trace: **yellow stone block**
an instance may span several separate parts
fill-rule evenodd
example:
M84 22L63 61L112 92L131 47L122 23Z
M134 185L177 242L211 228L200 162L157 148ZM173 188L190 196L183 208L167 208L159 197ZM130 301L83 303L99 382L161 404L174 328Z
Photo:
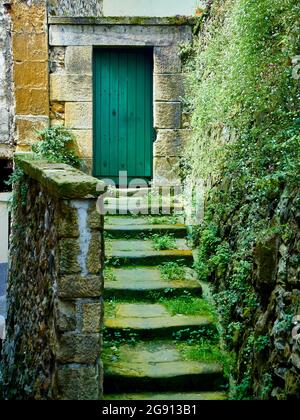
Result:
M12 20L13 24L13 32L34 32L39 33L45 31L46 21L46 7L45 2L41 2L41 4L32 4L28 5L25 3L17 0L13 2L11 9Z
M26 34L20 33L22 34L13 34L12 39L12 44L14 61L26 61L28 57L28 50L29 42L28 35Z
M16 150L17 154L19 152L30 152L31 150L31 146L29 145L17 145Z
M49 94L47 89L31 88L32 89L26 88L19 88L17 87L15 91L16 105L16 114L23 115L44 115L49 116Z
M18 142L18 146L23 145L27 145L29 141L30 142L37 141L37 135L35 131L36 130L40 130L44 128L48 125L48 120L42 121L30 119L20 119L16 118L16 123Z
M79 156L85 158L91 158L93 155L93 139L92 130L71 130L75 137L76 141L77 148Z
M38 60L43 61L47 61L48 59L48 42L46 33L37 34L33 33L34 34L30 34L28 42L28 59L32 61Z
M48 86L48 67L47 62L33 62L29 61L27 62L15 63L14 68L14 78L15 86L19 88L29 87L34 88L44 88Z

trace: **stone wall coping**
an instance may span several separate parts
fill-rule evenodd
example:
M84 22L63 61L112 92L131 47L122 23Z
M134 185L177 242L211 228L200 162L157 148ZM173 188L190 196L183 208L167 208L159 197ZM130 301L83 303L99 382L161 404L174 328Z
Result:
M14 147L8 144L3 143L1 144L0 145L0 159L8 159L12 158L14 151Z
M179 16L169 17L103 17L67 17L49 16L48 22L49 24L78 25L127 25L140 26L138 25L147 26L179 26L186 25L193 26L197 21L196 17Z
M82 199L95 198L105 191L105 183L82 172L66 164L54 163L50 163L45 160L38 159L31 153L16 153L14 156L15 164L27 175L37 181L52 194L62 199Z

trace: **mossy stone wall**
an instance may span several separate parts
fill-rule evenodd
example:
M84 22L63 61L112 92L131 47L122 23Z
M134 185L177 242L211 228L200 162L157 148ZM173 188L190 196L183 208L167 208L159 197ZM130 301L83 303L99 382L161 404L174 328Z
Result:
M16 160L17 167L23 171L24 175L14 186L14 194L8 294L7 336L3 351L3 370L5 397L9 399L63 399L76 400L81 399L96 400L102 397L101 332L103 313L102 293L103 283L102 273L104 252L103 245L103 219L96 211L97 188L101 190L103 185L96 180L65 165L50 164L18 156Z

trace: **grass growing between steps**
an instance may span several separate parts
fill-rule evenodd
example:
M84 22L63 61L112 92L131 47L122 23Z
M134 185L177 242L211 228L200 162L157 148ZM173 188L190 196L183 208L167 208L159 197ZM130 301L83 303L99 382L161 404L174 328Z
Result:
M185 296L183 296L169 299L164 297L160 298L159 302L163 304L172 316L173 315L179 314L186 315L199 315L208 316L215 320L216 318L216 313L215 309L212 304L202 298L198 298L190 296L187 292Z
M165 280L177 280L184 279L185 277L185 267L181 264L178 262L167 262L159 266L159 269L161 274L161 278Z
M215 308L211 303L204 299L191 296L187 291L184 296L176 297L167 297L160 294L159 293L155 293L156 300L155 298L156 303L162 304L172 316L179 315L177 314L186 315L205 316L209 317L213 321L217 321L217 317ZM123 299L113 299L105 302L105 312L107 317L115 317L118 304L127 303L146 304L150 302L146 300L142 301L138 299Z
M118 281L117 280L117 278L113 270L113 268L108 266L109 267L106 267L104 271L104 275L105 281L110 282Z
M172 216L148 216L147 219L148 223L152 225L176 225L178 222L178 217L174 215Z
M201 340L197 344L189 345L182 343L177 343L177 349L182 353L184 360L195 361L200 361L210 363L217 363L221 364L224 370L224 375L228 378L230 374L231 368L235 362L235 355L222 351L219 344L213 344L206 340Z
M176 241L174 236L172 235L162 235L154 234L152 237L153 244L153 248L158 251L161 250L166 250L177 249Z

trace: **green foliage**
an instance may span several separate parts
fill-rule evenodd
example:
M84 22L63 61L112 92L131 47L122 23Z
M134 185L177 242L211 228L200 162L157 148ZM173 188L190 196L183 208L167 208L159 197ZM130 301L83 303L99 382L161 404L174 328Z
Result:
M172 215L170 216L149 216L148 215L147 220L149 224L158 225L166 225L171 224L169 225L174 225L178 223L178 219L176 215Z
M198 273L200 280L205 281L211 280L212 273L216 272L220 275L226 271L228 264L230 260L230 248L228 242L222 242L221 244L221 239L218 234L218 229L216 225L212 224L207 224L203 229L198 232L200 238L200 242L197 261L195 267Z
M173 235L169 234L164 235L154 234L152 237L153 242L153 246L155 250L165 250L176 249L177 247L175 238Z
M28 186L25 179L25 175L23 171L19 168L16 168L12 174L10 176L6 184L9 185L13 186L13 192L10 201L10 206L12 210L16 208L17 207L19 203L24 207L26 206L27 200Z
M75 143L75 139L72 133L66 128L62 126L53 126L36 132L40 141L36 143L32 146L33 152L37 155L48 160L49 162L64 163L76 167L76 168L80 167L80 160L77 155L74 148Z
M219 336L218 332L215 327L207 328L204 327L200 328L194 328L190 327L188 328L184 328L172 334L172 338L176 343L184 341L188 345L196 345L203 342L210 345L219 344Z
M192 111L192 126L194 134L182 163L186 175L193 179L203 179L207 186L205 219L197 232L196 244L200 245L196 267L200 280L213 281L215 301L222 319L222 331L224 342L230 349L238 353L238 378L233 393L236 399L250 399L253 393L252 386L253 373L251 369L254 355L262 352L271 344L268 336L255 337L251 332L260 302L254 283L255 270L253 252L256 242L272 235L278 235L287 243L294 238L293 226L285 225L274 213L279 201L286 193L287 197L300 185L300 158L299 82L293 75L293 58L300 55L300 31L299 27L300 3L295 0L215 0L212 4L209 17L203 24L200 39L196 41L193 53L183 51L186 58L185 70L187 74L185 107ZM289 317L275 324L274 329L290 328ZM271 377L266 377L263 394L267 395L272 384ZM249 335L245 345L245 329Z
M161 278L165 280L181 280L185 278L185 269L183 265L177 262L168 262L164 263L158 267L160 271L161 275Z
M121 331L113 331L109 329L105 328L103 330L103 340L104 346L107 350L107 353L109 356L111 347L118 349L121 345L125 344L133 346L137 344L139 340L139 338L138 334L133 332L129 329L124 329Z
M107 281L109 282L113 282L117 280L117 279L112 267L106 267L104 271L104 276L106 283Z
M225 352L221 350L219 344L212 344L206 340L201 340L196 344L191 345L181 344L177 344L178 348L182 353L186 360L194 361L198 361L210 363L218 363L222 365L224 370L224 375L228 378L233 365L235 361L234 355Z
M255 343L255 350L259 352L261 352L265 350L270 344L270 339L268 335L264 335L266 336L260 336L256 338Z
M207 26L205 36L200 41L204 48L195 47L197 57L190 62L188 67L190 71L187 86L191 93L189 98L193 111L193 127L195 131L195 137L191 145L187 161L195 174L207 178L212 172L216 173L231 172L240 186L250 183L247 190L259 191L263 195L273 194L275 184L279 187L281 182L295 178L295 169L299 167L299 135L297 81L292 78L292 58L299 54L299 37L298 19L300 7L296 0L263 0L258 3L252 0L216 0L210 13L215 17L212 24Z
M188 295L170 299L161 299L160 302L164 304L169 312L173 315L179 314L188 315L197 315L201 316L201 315L210 317L215 318L215 308L207 301L201 298L197 298Z

